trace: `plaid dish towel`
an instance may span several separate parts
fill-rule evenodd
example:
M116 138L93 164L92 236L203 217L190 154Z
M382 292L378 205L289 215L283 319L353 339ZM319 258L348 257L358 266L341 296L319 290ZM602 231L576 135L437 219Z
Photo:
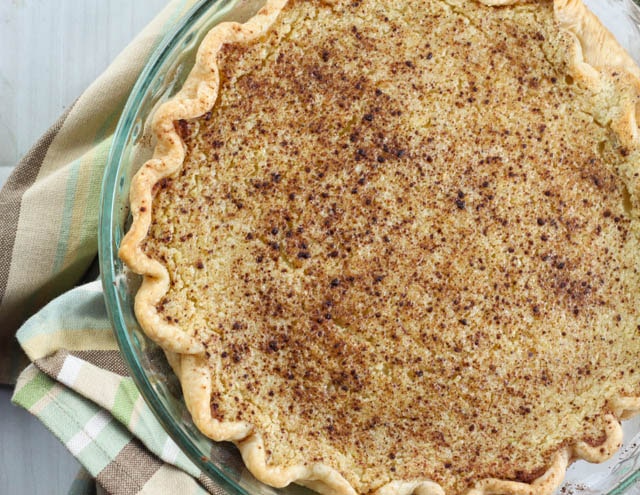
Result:
M164 431L144 401L133 381L121 356L105 309L100 282L93 282L72 290L56 299L27 321L18 332L18 339L32 363L18 378L12 401L28 410L44 423L80 462L91 476L81 476L71 493L83 493L79 487L90 487L94 476L102 489L110 494L146 494L175 493L186 494L225 493L223 489L201 473Z
M71 488L71 494L106 493L118 495L175 493L190 494L226 492L198 469L166 434L138 392L122 359L106 313L100 283L94 282L74 288L80 281L96 279L98 204L102 177L115 127L130 91L151 52L168 30L197 0L172 0L164 10L125 50L99 79L95 81L38 142L19 164L0 192L0 383L17 383L12 402L27 409L48 427L80 462L84 468Z

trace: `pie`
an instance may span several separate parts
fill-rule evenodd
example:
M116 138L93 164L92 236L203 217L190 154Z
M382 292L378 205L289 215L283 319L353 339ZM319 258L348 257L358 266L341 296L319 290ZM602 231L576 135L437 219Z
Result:
M640 302L639 143L636 111L640 90L640 69L579 0L532 1L394 0L270 0L247 24L223 23L212 29L198 50L195 66L179 94L161 107L155 115L156 153L137 173L130 194L133 222L119 255L144 280L134 303L139 324L167 353L183 387L185 401L199 429L213 439L234 441L250 471L260 480L277 488L295 482L325 494L544 495L558 487L569 463L582 458L597 463L611 456L621 445L620 421L640 411Z

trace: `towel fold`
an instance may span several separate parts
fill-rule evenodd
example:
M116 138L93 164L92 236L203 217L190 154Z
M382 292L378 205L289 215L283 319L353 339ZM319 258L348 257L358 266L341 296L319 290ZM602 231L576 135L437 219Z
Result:
M108 494L145 494L172 493L189 494L210 493L222 495L226 492L196 467L166 433L146 404L128 373L128 369L121 355L107 315L100 283L96 281L73 289L48 304L22 326L18 333L18 339L32 364L19 376L12 402L25 408L45 424L79 461Z

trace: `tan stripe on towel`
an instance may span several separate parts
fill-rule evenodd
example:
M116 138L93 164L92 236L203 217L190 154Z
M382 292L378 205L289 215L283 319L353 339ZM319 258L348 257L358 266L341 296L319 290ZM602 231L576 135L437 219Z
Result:
M47 357L35 360L35 363L39 369L54 379L57 379L66 358L70 355L95 366L99 368L125 377L129 376L129 371L124 361L120 352L115 350L108 350L74 351L70 352L66 349L62 349Z
M163 465L163 462L149 452L138 440L134 439L122 449L118 455L98 474L97 479L98 483L104 488L107 493L114 494L135 494L140 492L146 484Z
M52 355L45 358L39 359L33 363L43 372L55 380L58 376L64 364L65 359L69 354L66 350L62 350Z
M198 479L199 483L210 493L213 495L228 495L228 492L222 486L203 474L201 474Z
M35 182L49 147L62 127L73 105L46 131L46 132L18 164L4 186L0 191L0 251L3 255L0 259L0 302L4 297L5 291L11 264L11 256L17 230L23 193Z
M71 355L105 370L115 373L122 376L128 377L130 374L129 370L119 350L93 350L89 351L72 351Z
M196 480L183 471L169 464L164 464L148 481L139 495L157 495L163 493L169 494L190 495L194 495L201 493L201 489ZM212 493L216 495L226 495L224 491L218 490Z
M12 262L15 241L20 217L22 198L25 192L32 186L36 179L48 150L64 123L73 106L72 104L67 110L39 140L18 164L0 192L0 309L2 307ZM22 319L9 318L6 314L1 318L0 333L0 383L14 383L18 372L29 362L15 339L15 332L22 323Z

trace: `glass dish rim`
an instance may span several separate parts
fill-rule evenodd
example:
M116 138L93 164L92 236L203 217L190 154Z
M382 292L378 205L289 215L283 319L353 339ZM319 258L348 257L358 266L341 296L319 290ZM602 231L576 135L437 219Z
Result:
M124 360L134 382L150 409L167 434L202 472L213 477L229 494L250 495L247 491L233 481L212 463L203 458L197 448L175 423L175 418L157 396L144 368L136 356L122 311L121 304L116 292L116 278L113 261L116 257L113 225L115 201L117 187L116 179L123 164L123 152L128 138L135 124L134 116L145 94L152 84L157 71L171 54L181 38L212 6L222 0L198 0L165 34L149 56L129 95L120 117L113 136L102 180L99 204L98 233L98 255L102 285L107 313L120 349L124 356Z
M126 101L116 127L108 155L100 189L98 228L98 253L101 279L107 313L125 362L133 380L149 408L169 436L198 468L205 474L212 477L228 493L235 495L251 495L247 490L232 480L214 464L201 457L201 453L184 432L177 426L175 417L157 396L144 368L135 354L134 347L123 316L121 304L116 292L116 277L112 260L117 259L117 253L114 249L115 245L113 225L115 200L117 186L116 179L123 164L123 151L128 137L135 124L134 116L147 91L153 82L156 72L171 54L184 33L190 29L212 6L225 0L197 0L191 8L177 19L151 52ZM623 495L640 480L640 469L631 473L606 495ZM630 4L640 9L640 0L629 0Z

